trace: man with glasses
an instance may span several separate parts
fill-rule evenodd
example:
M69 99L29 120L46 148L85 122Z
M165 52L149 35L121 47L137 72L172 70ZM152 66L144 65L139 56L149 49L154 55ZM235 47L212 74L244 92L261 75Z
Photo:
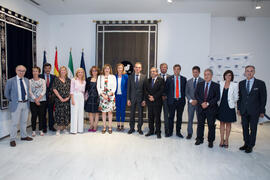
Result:
M26 68L22 65L18 65L16 68L16 76L8 80L5 89L5 96L9 101L9 110L11 111L11 115L10 140L10 144L11 148L16 146L16 142L15 142L17 135L17 127L20 121L20 128L21 140L24 141L32 141L33 139L29 137L28 137L26 129L27 128L27 124L29 109L29 81L28 79L24 77L26 70Z

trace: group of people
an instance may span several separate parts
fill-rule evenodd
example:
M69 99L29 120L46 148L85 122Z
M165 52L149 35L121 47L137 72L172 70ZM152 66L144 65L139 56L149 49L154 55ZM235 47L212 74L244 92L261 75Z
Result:
M155 66L151 68L149 78L142 73L142 64L138 61L134 66L134 72L128 76L125 72L123 64L117 64L114 75L111 65L105 64L101 70L96 66L91 66L90 75L86 80L84 69L80 68L76 70L75 77L69 80L67 68L63 65L59 70L59 77L50 74L52 66L48 63L44 64L44 73L40 75L41 69L37 67L32 67L33 78L29 80L23 76L27 69L21 65L16 67L16 76L8 80L5 89L5 95L9 102L9 108L11 112L10 146L16 147L17 126L20 121L21 140L31 141L34 139L27 135L26 131L29 103L31 112L32 137L36 136L36 122L39 118L39 133L42 137L47 131L47 123L50 131L56 131L56 135L60 135L61 131L67 133L69 124L71 134L84 133L84 111L89 113L90 127L88 132L97 132L100 111L102 115L103 125L102 133L112 133L112 126L113 112L116 111L117 131L123 131L126 112L126 105L130 107L129 134L135 133L135 114L137 109L137 131L140 135L144 134L142 129L144 106L148 106L148 120L149 130L145 136L155 135L161 139L161 113L163 108L165 137L172 137L174 130L174 120L176 111L176 135L180 138L185 138L182 134L182 117L187 98L188 122L186 139L191 139L193 134L193 123L195 111L197 118L197 135L195 145L201 145L204 141L204 129L206 119L208 127L208 147L212 149L215 138L216 126L216 119L220 120L220 147L228 148L231 128L231 123L236 122L236 112L240 115L243 129L244 145L239 148L247 153L251 153L256 142L257 128L259 117L264 117L267 97L265 82L254 78L255 67L251 65L245 67L245 75L246 79L238 83L234 83L234 73L230 70L225 71L223 76L224 81L217 83L212 80L214 72L210 69L204 69L204 78L200 78L200 67L196 66L192 68L192 78L188 80L180 74L182 67L178 64L173 66L173 75L167 75L168 66L165 62L160 65L160 74ZM48 111L48 122L46 115ZM108 129L106 123L108 118Z

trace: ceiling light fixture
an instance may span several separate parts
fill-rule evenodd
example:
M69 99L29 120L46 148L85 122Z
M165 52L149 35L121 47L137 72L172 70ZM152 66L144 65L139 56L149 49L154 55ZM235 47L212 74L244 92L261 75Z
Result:
M167 2L171 4L172 2L173 4L173 0L167 0Z
M255 3L255 9L258 10L262 9L262 0L255 0L256 5Z

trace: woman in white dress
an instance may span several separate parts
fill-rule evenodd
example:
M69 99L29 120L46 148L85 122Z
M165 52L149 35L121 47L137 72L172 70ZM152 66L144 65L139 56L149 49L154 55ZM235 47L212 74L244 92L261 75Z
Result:
M99 93L100 98L99 109L102 113L103 127L102 133L104 134L106 131L106 116L108 112L109 126L109 127L108 131L110 135L112 132L112 124L113 110L115 110L115 93L114 95L116 88L116 78L112 73L112 68L109 64L105 64L103 68L102 69L102 75L98 76L97 85L98 95Z

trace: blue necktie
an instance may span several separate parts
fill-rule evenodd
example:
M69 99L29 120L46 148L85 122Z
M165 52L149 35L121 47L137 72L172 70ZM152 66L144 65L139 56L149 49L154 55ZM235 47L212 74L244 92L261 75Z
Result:
M196 87L196 83L197 79L195 77L194 83L193 84L195 90Z
M23 82L22 81L22 77L20 80L21 93L22 101L25 101L25 97L26 93Z
M136 75L136 79L135 82L136 86L138 86L138 76L140 75Z
M152 89L154 85L154 80L156 79L152 79Z
M247 85L246 89L247 88L248 95L250 91L250 80L248 80Z

